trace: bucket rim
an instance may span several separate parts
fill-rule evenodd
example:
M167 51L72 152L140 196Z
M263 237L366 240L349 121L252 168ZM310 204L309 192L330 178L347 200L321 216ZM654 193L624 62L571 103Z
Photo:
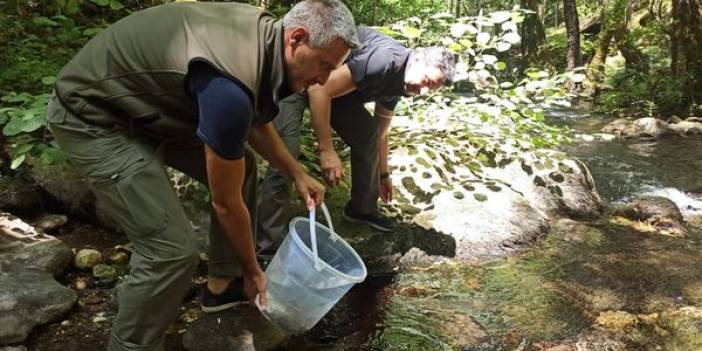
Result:
M320 258L319 261L323 268L330 270L336 274L347 279L348 280L357 283L363 282L367 276L367 269L364 262L358 254L347 241L337 234L332 232L326 225L316 222L317 226L324 228L327 232L332 233L337 236L339 241L349 250L361 265L363 269L362 274L358 277L347 274L336 269ZM306 245L302 241L295 228L295 223L302 221L309 223L309 219L304 217L294 217L289 224L289 234L298 245L304 250L302 250L313 262L314 260L313 253L310 248Z

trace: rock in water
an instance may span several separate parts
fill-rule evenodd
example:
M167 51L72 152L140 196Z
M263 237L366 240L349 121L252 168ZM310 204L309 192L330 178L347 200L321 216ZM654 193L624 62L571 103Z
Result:
M616 210L614 215L637 221L644 222L651 226L656 231L665 234L676 236L685 236L688 232L681 212L677 205L671 200L667 198L658 196L643 196L635 199L625 206Z
M18 218L7 213L0 213L0 345L16 344L23 341L35 326L46 323L59 317L69 310L78 301L75 293L54 280L54 276L60 274L71 262L72 252L65 244L53 237L44 234Z
M102 254L98 251L93 249L81 249L76 255L74 261L74 265L79 269L86 270L91 270L94 266L103 262Z

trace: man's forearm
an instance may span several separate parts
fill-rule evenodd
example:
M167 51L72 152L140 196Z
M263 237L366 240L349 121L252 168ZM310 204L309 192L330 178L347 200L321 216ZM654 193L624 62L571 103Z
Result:
M330 123L331 105L331 100L324 92L313 90L309 92L309 101L312 126L318 141L320 151L333 151L332 136Z
M305 172L290 152L270 122L266 124L252 127L249 136L249 142L253 148L273 166L286 172L294 178L298 174Z
M226 235L232 247L234 252L242 267L245 275L254 275L259 269L256 257L252 232L252 226L248 210L243 203L236 208L225 208L214 205L215 213L223 228L237 228L237 233L230 230L225 230Z
M378 104L377 103L374 115L378 120L378 128L379 130L378 137L379 173L389 173L388 163L389 153L389 132L393 114L393 111L385 108Z

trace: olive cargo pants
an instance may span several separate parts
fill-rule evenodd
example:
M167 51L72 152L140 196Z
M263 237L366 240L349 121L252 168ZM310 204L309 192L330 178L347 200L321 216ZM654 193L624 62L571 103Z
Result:
M350 96L333 99L330 122L333 128L351 150L351 179L352 183L350 203L353 209L364 214L378 212L379 183L378 164L378 120L367 111L363 103ZM287 233L289 203L292 180L286 173L273 167L269 167L261 184L257 231L259 246L263 249L279 246ZM306 96L294 94L279 102L280 112L272 122L292 155L297 158L300 153L300 133L304 111L309 104Z
M194 232L166 173L165 164L174 168L207 185L203 145L194 134L191 139L174 142L161 142L134 134L122 127L104 127L86 123L64 109L53 96L48 107L49 126L57 142L92 188L106 210L123 229L135 248L130 261L131 269L119 298L119 309L114 321L108 347L109 351L143 350L148 351L162 351L164 332L177 316L179 307L191 283L191 279L199 261ZM210 260L209 275L217 277L235 277L241 275L241 269L221 226L213 214L210 232ZM255 220L255 161L252 154L247 151L246 160L245 201Z

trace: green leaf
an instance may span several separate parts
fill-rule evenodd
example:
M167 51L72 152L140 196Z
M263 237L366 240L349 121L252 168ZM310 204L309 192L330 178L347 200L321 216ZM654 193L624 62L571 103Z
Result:
M50 147L46 147L43 151L40 158L45 164L59 164L65 162L67 158L65 154L62 150L56 148Z
M47 85L53 85L56 81L56 77L54 76L46 76L41 79L42 84Z
M96 4L96 5L104 7L109 5L109 1L111 0L92 0L90 1Z
M406 38L413 39L419 38L421 35L421 30L417 28L410 26L403 26L401 29L402 35L406 37Z
M455 53L460 53L458 52L462 51L463 47L461 44L454 42L455 43L451 43L448 47L448 49Z
M109 5L109 7L113 10L119 10L125 7L123 5L120 1L114 0L110 0Z
M22 124L20 119L18 118L13 118L4 126L3 130L3 134L6 136L14 136L20 134L22 131Z
M30 151L34 146L33 144L29 143L28 144L24 144L20 145L14 150L13 149L13 153L17 155L20 154L24 154Z
M505 69L506 69L507 66L505 62L500 62L502 61L494 63L494 67L495 69L501 71Z
M11 103L26 103L31 101L33 96L28 93L24 92L23 92L19 94L13 92L0 98L1 101Z
M11 169L17 169L25 160L27 155L23 154L13 159L11 163Z
M40 26L53 27L58 27L59 25L60 24L46 17L41 16L37 16L33 18L32 22L36 25Z

